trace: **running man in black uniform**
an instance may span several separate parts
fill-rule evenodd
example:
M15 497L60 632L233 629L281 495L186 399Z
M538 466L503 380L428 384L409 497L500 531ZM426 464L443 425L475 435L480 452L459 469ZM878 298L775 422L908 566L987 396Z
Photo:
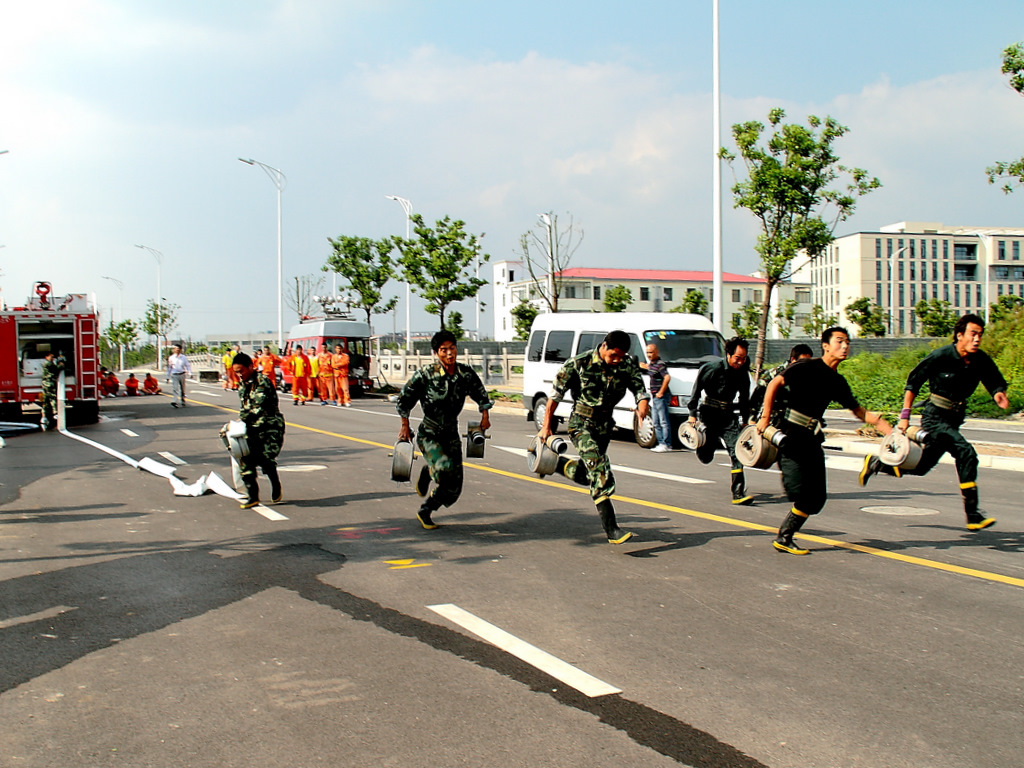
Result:
M881 415L865 410L854 397L847 381L836 369L849 353L849 335L845 328L832 327L825 330L821 337L822 354L820 358L798 360L790 365L768 385L757 429L761 432L768 427L774 401L780 386L789 388L789 406L783 414L781 430L787 435L780 449L780 465L783 483L793 508L783 522L773 543L776 550L796 555L806 555L810 551L793 542L793 538L809 516L820 512L827 499L826 469L823 447L824 437L821 427L822 415L832 401L849 409L860 420L874 425L885 435L892 429Z

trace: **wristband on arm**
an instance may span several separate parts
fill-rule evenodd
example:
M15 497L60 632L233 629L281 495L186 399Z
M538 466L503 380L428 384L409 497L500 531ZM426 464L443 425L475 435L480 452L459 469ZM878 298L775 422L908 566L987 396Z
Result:
M911 413L911 408L903 408L900 413L900 420L909 420Z

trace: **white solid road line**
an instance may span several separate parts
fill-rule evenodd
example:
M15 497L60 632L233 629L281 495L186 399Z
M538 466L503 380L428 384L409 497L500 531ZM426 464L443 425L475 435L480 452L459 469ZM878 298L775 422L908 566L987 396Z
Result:
M272 509L261 504L260 504L253 508L255 511L269 520L276 521L287 520L290 519Z
M617 472L628 474L633 474L647 477L672 481L689 484L714 484L716 481L671 474L639 469L613 464L612 469ZM528 452L524 449L506 446L494 445L493 448L524 457L524 459Z
M473 633L484 640L572 687L589 697L594 697L622 693L621 689L616 688L590 675L560 659L522 640L492 624L452 604L440 604L426 607Z

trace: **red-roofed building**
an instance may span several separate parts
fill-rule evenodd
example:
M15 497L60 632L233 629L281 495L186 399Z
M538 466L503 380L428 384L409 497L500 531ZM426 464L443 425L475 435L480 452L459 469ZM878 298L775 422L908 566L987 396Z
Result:
M610 288L621 285L630 290L633 300L626 311L645 312L669 311L680 305L689 291L698 291L707 299L709 315L712 302L713 275L711 271L571 267L561 271L561 292L559 298L559 312L590 312L605 311L604 296ZM504 261L493 264L495 340L506 341L515 339L515 324L510 310L525 299L545 312L549 309L521 261ZM758 276L723 273L723 311L728 319L725 330L728 335L734 318L738 318L741 308L750 301L759 307L763 299L764 281ZM778 287L774 300L777 307L781 301L796 301L791 336L806 336L802 328L811 310L811 292L809 283L784 283ZM779 338L779 327L773 321L769 326L769 338ZM547 276L537 276L543 282Z

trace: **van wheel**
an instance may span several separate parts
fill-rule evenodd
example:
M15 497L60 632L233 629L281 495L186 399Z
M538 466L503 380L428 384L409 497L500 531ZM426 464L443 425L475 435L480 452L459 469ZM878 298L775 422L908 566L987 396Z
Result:
M547 408L548 399L545 397L537 397L534 402L532 414L532 419L537 427L538 430L543 426Z
M639 418L638 414L634 413L634 437L637 444L644 448L649 449L654 447L657 443L656 434L653 425L653 421L649 415L642 420Z

